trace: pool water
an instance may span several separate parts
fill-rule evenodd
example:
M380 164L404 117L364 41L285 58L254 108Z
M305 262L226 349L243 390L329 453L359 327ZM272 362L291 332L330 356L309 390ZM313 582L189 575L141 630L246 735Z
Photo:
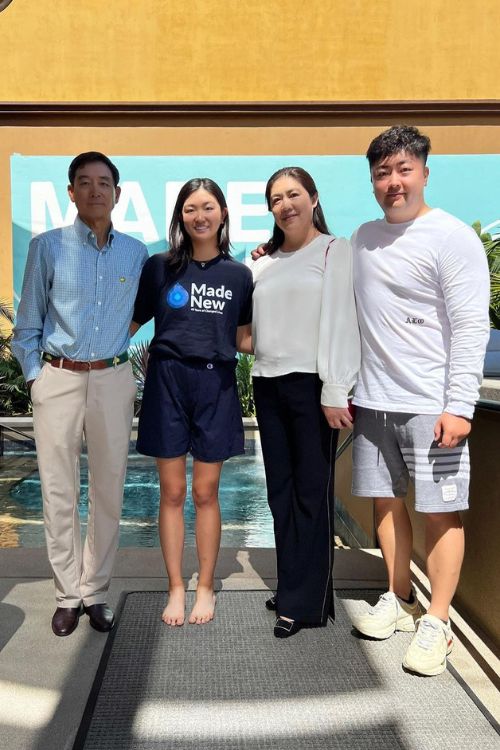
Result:
M252 444L244 456L238 456L225 462L222 472L219 494L222 519L221 547L274 547L272 518L267 503L264 470L258 445ZM159 500L159 484L154 460L135 454L130 456L124 494L124 500L120 530L120 547L159 547L157 523ZM18 538L18 546L27 547L45 546L40 481L38 472L34 472L12 488L7 500L1 501L0 514L10 516L10 533L14 531ZM188 496L185 507L186 545L195 545L194 527L195 512L191 494L192 461L188 458ZM84 532L86 528L88 481L86 458L82 457L80 514Z

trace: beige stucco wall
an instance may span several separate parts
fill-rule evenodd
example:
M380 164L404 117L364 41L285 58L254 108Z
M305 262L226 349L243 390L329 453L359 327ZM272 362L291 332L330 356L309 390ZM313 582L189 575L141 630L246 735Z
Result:
M254 0L250 3L233 0L153 0L132 3L121 0L45 0L41 2L14 0L0 16L0 45L2 52L1 101L239 101L483 99L500 98L500 46L497 39L498 0L424 0L410 4L394 0L376 3L366 0L348 3L341 0Z

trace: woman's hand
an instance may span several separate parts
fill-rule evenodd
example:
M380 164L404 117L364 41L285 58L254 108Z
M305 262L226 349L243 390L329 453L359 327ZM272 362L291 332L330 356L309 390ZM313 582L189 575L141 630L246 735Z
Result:
M329 426L334 429L342 429L346 428L352 431L353 419L349 410L347 407L343 408L339 407L333 407L322 405L322 409Z
M266 244L261 244L251 252L251 256L253 261L257 260L261 257L266 254L265 245Z

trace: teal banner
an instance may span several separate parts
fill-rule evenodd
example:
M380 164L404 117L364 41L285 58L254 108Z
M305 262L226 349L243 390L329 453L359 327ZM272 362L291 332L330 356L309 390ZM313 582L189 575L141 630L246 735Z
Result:
M223 188L229 206L231 237L235 257L244 261L251 249L268 238L272 222L264 201L264 190L267 179L274 171L286 165L302 166L314 176L331 232L348 237L360 223L380 216L380 210L373 198L366 159L362 156L287 156L147 156L121 156L112 158L120 170L122 195L112 215L115 228L145 241L151 254L166 250L166 236L173 206L180 186L191 177L209 176ZM67 194L67 168L73 156L24 156L16 154L11 157L14 299L16 306L19 299L29 240L36 234L72 222L76 211ZM468 223L478 220L493 232L500 227L498 192L500 169L500 154L432 156L429 161L430 173L427 202L451 212Z

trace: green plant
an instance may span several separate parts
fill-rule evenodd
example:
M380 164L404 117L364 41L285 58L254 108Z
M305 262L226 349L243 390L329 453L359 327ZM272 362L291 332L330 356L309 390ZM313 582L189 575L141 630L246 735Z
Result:
M0 300L0 357L10 348L10 341L11 337L10 330L10 326L14 321L14 315L11 306ZM9 333L5 334L3 331L2 322L9 324Z
M134 410L135 416L138 416L142 400L149 356L149 341L141 341L131 347L129 355L135 380L137 384L137 393Z
M251 372L254 359L253 355L243 354L239 354L236 370L236 374L238 393L242 410L242 415L245 417L255 416L255 408L253 392Z
M26 384L19 364L10 351L7 355L3 354L0 357L0 416L9 416L22 415L31 413L31 402Z
M485 250L488 262L490 274L491 289L490 306L489 310L491 326L496 329L500 329L500 235L494 238L488 233L482 232L481 223L478 221L472 225L482 242Z
M0 415L8 416L31 413L31 403L27 387L19 364L13 355L11 349L12 334L9 327L8 332L4 332L0 327ZM12 308L4 302L0 300L0 320L11 325L14 319Z

